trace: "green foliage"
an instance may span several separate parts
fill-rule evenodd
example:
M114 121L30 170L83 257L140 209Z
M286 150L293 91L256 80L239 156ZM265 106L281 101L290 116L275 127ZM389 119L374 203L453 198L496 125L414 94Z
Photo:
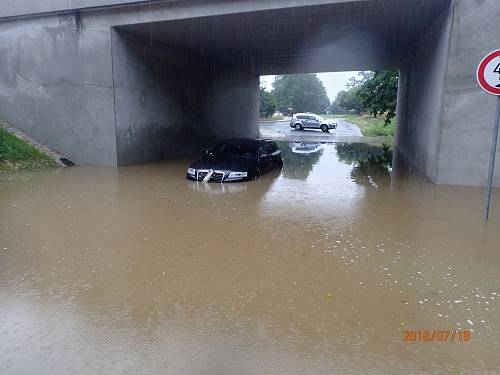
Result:
M12 135L3 129L0 128L0 171L6 171L25 170L52 167L56 165L54 161L36 149L32 146Z
M359 115L365 111L375 117L381 115L385 115L385 119L384 126L389 126L395 116L396 112L398 81L398 75L397 71L392 71L378 71L374 73L368 72L361 72L358 74L359 78L352 77L345 90L340 92L337 96L331 107L332 112L339 113L355 113Z
M358 72L358 78L355 76L350 78L349 81L346 86L347 89L356 88L358 88L366 82L373 78L374 74L373 72L366 71L362 71Z
M337 97L332 103L330 109L330 113L333 114L343 114L347 113L345 109L339 105L338 101L337 100L339 93L337 96Z
M359 89L355 87L345 91L341 91L337 96L335 102L334 100L334 105L340 109L340 113L344 112L345 113L349 112L358 114L358 115L362 112L363 108L361 101L358 94Z
M362 105L369 113L375 117L379 115L386 114L385 125L389 125L391 121L396 115L397 96L398 86L398 75L397 71L377 71L372 77L361 85L358 90L358 94L361 100Z
M260 87L260 117L263 118L267 118L272 116L275 112L277 107L276 100L273 95L262 87Z
M282 75L276 76L273 86L273 94L277 100L278 108L282 113L287 113L290 107L295 112L303 112L324 113L329 109L330 105L326 90L322 83L318 78L316 74L301 74L299 75Z
M359 78L355 77L351 77L349 82L346 86L346 90L340 91L337 95L336 99L332 102L331 109L332 113L355 113L359 115L363 112L364 109L361 96L360 95L360 89L364 83L373 77L373 72L359 72L358 74Z

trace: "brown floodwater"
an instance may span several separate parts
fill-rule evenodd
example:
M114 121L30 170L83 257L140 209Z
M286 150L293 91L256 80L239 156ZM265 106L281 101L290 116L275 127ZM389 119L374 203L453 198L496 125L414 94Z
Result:
M185 180L185 171L192 159L175 160L118 168L77 167L0 176L0 374L186 374L191 375L260 374L500 374L500 190L494 192L491 222L482 221L482 188L436 186L411 178L396 178L390 163L390 149L358 144L334 144L312 147L309 154L297 153L297 144L283 144L284 168L251 182L231 184L205 184ZM405 341L405 330L470 331L470 341L437 342Z

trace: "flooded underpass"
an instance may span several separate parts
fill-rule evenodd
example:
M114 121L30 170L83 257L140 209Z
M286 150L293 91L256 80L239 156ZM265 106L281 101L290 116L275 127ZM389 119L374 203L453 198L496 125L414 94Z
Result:
M184 179L189 159L118 168L77 167L0 176L0 374L70 374L151 373L207 375L236 374L357 374L500 373L500 282L500 191L494 192L491 222L482 222L482 188L436 186L414 178L398 178L391 165L392 151L389 146L345 143L324 144L282 143L284 170L271 172L252 182L227 184L194 182Z

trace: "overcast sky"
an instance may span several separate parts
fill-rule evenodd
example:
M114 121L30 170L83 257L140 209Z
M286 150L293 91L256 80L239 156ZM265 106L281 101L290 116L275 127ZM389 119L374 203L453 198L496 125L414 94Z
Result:
M331 102L333 101L338 93L339 92L345 89L345 87L351 77L357 76L358 72L356 71L352 71L350 72L321 73L317 73L318 78L322 81L327 91L328 96ZM275 76L261 76L261 82L265 85L266 89L271 90L273 81Z

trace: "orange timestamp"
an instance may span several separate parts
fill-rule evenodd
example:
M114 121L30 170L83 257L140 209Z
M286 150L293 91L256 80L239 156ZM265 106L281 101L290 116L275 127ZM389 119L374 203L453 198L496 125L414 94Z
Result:
M408 342L470 342L471 338L471 330L407 330L403 332L403 341Z

